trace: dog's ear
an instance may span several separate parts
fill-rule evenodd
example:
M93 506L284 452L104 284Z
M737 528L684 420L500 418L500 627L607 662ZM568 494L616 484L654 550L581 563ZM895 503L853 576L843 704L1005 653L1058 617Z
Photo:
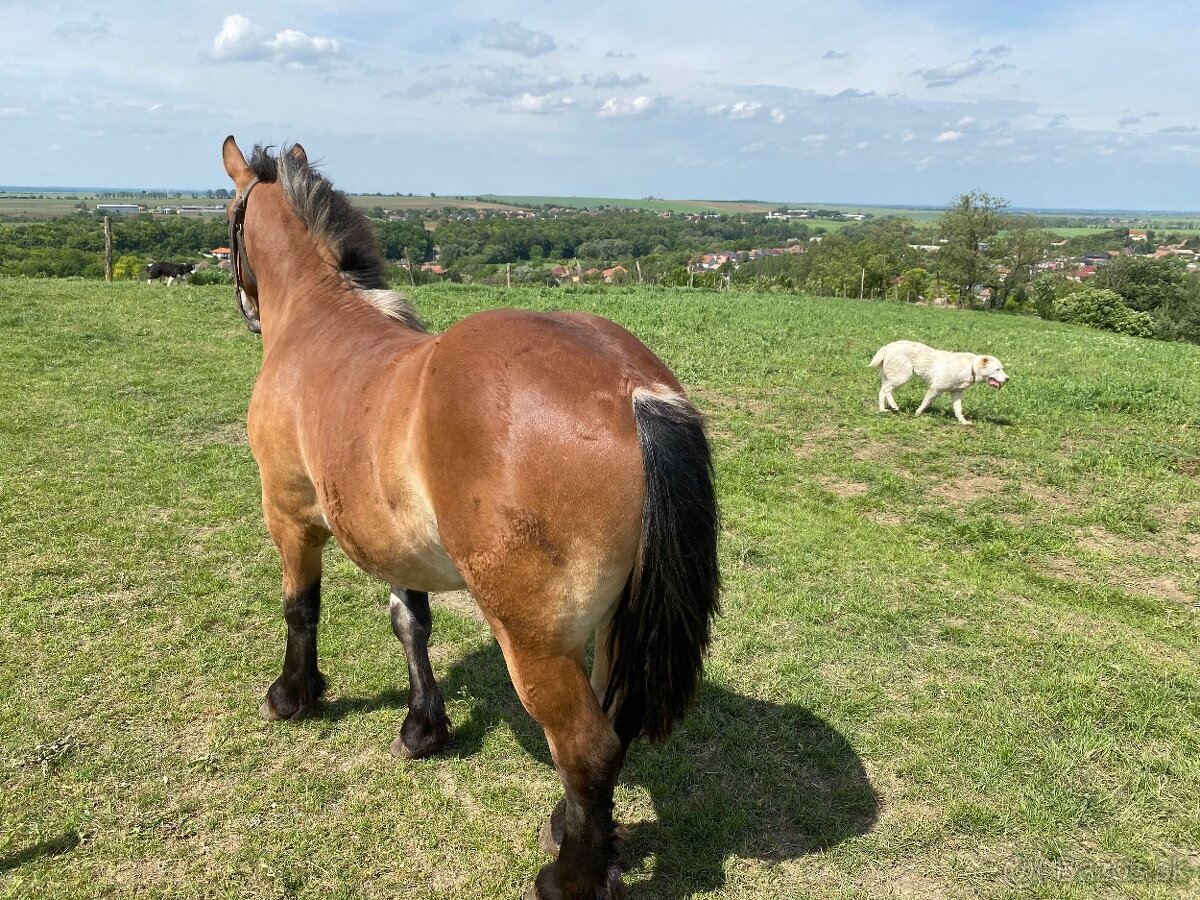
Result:
M990 364L990 357L984 356L980 358L979 362L981 366L986 367Z

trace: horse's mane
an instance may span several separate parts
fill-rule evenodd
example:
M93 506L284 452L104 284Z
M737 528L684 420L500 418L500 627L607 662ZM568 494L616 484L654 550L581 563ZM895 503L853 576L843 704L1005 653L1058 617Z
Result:
M261 182L278 182L296 213L313 237L327 246L336 260L339 271L353 283L363 297L387 315L421 331L425 329L406 297L387 288L386 265L374 230L364 216L353 208L345 194L333 188L332 183L304 159L293 156L291 145L283 146L277 157L269 147L255 144L249 163L254 174Z

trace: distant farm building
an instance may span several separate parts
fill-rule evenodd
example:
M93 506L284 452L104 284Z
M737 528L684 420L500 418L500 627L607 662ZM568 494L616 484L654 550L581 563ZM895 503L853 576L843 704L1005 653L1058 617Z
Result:
M136 204L97 204L96 208L98 212L104 214L135 215L141 212L142 208Z
M184 205L180 205L177 211L178 215L190 217L207 217L224 216L226 213L226 208L220 205L214 206Z

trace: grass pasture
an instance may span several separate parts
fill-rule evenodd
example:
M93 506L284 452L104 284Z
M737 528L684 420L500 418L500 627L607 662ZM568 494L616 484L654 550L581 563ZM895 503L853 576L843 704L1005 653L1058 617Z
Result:
M628 289L577 292L433 287L411 292L429 325L439 329L475 310L503 304L591 309L625 323L671 365L710 419L723 511L724 605L704 690L692 715L664 746L635 745L617 792L631 898L1175 898L1200 894L1200 348L1144 341L1024 318L841 300ZM259 514L257 478L242 423L260 352L224 288L0 280L0 898L503 898L519 896L543 862L534 834L559 794L540 733L521 709L489 632L460 601L435 602L432 654L456 732L444 756L404 765L387 754L403 715L407 678L401 650L388 628L386 589L357 572L335 548L326 557L321 655L331 688L322 715L290 726L260 722L256 709L283 656L277 561ZM902 336L998 354L1013 378L1001 393L975 388L964 400L972 428L956 425L944 397L916 420L917 384L896 392L906 414L876 414L877 377L866 365L878 345Z

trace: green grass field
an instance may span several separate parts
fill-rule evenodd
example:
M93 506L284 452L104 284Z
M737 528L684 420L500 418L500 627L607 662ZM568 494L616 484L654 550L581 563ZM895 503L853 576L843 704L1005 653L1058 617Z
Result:
M724 610L696 710L666 745L635 745L617 792L617 816L630 827L625 853L630 898L1175 898L1200 895L1200 347L1137 340L1026 318L838 300L660 290L510 291L439 286L412 292L428 323L439 329L478 309L501 305L588 308L627 324L672 366L709 418L723 509ZM388 624L386 592L332 550L327 557L321 653L331 688L321 716L290 726L261 722L256 709L283 656L277 561L263 524L243 420L260 353L225 289L0 279L0 877L0 898L516 898L543 863L535 831L560 794L540 732L521 710L491 635L460 597L435 602L432 654L456 732L444 756L403 764L387 753L403 716L407 674ZM972 428L954 423L945 398L916 420L917 384L896 392L905 414L876 414L877 377L866 365L878 345L902 337L1000 355L1013 379L1001 393L975 388L964 400Z

